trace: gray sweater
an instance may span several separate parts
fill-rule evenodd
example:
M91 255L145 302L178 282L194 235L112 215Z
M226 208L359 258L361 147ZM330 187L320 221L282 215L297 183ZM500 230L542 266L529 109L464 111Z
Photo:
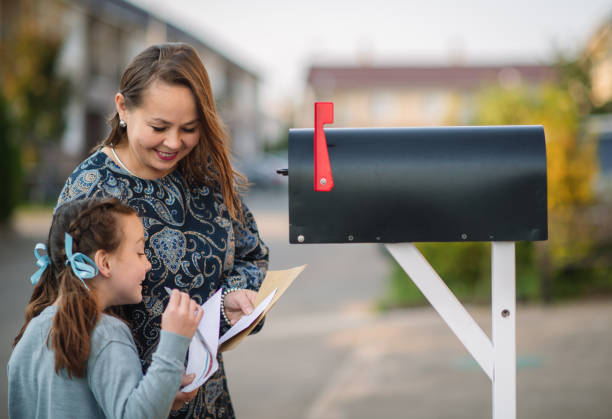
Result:
M8 364L9 395L9 418L163 418L168 416L171 404L179 388L186 353L190 340L186 337L162 330L159 342L147 374L143 377L138 353L129 329L122 321L107 315L102 316L92 335L90 356L85 377L69 379L64 369L57 375L54 370L54 353L46 344L56 307L50 306L30 322L22 338L14 349Z

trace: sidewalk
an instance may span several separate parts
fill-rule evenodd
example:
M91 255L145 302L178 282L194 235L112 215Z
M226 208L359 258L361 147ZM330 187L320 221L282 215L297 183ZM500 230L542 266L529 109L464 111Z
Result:
M381 315L366 310L348 307L334 312L284 317L270 313L265 326L259 336L251 336L239 347L225 355L231 392L239 417L252 419L267 418L325 419L396 418L457 418L474 419L491 417L491 385L489 380L433 309L429 307L397 311ZM518 418L595 419L611 418L612 373L612 305L608 302L572 304L549 308L519 306L517 323L518 385ZM489 313L485 308L473 308L469 310L485 330L490 330Z

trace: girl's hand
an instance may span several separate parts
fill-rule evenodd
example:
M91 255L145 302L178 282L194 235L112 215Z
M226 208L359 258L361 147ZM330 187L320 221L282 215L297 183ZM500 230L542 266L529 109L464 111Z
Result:
M185 406L189 401L195 397L199 389L197 388L191 392L187 393L183 392L179 390L176 394L175 398L171 407L171 410L178 410ZM195 374L191 374L188 376L183 373L181 381L181 388L191 383L195 377Z
M231 292L224 296L224 307L225 313L229 320L231 325L233 325L244 315L251 314L254 309L254 302L257 294L255 291L243 289Z
M203 315L203 311L197 302L191 299L188 294L174 289L171 294L169 302L162 316L161 329L188 337L192 338Z

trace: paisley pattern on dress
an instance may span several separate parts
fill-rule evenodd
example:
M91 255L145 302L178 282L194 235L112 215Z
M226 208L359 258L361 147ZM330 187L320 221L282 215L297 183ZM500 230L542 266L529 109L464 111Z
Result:
M164 227L161 231L154 234L150 239L150 243L155 253L170 270L173 274L177 274L185 254L185 248L186 240L184 235L180 231L166 227Z
M133 176L113 162L106 154L99 150L80 164L69 177L58 199L57 207L65 202L77 199L115 197L135 209L142 219L145 232L145 252L152 266L143 284L143 302L124 307L130 323L144 371L148 368L159 339L161 316L169 298L163 287L177 288L188 293L201 304L220 288L238 287L258 291L268 267L268 249L261 239L253 216L243 203L242 207L243 223L231 219L218 188L205 185L188 185L179 169L162 178L153 180L141 179ZM219 370L200 390L192 401L180 410L172 413L171 418L235 418L228 391L222 358L219 353ZM229 325L221 323L222 333Z

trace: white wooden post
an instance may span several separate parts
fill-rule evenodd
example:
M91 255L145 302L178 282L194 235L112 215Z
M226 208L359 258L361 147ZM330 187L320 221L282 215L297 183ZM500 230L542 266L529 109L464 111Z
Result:
M493 419L516 419L516 359L515 326L516 311L515 296L515 251L514 242L492 242L492 340L486 335L419 251L412 243L386 244L388 250L459 339L492 381L493 405Z
M515 288L515 244L511 242L492 242L492 334L494 358L494 373L492 382L493 388L493 419L516 419L516 311Z

